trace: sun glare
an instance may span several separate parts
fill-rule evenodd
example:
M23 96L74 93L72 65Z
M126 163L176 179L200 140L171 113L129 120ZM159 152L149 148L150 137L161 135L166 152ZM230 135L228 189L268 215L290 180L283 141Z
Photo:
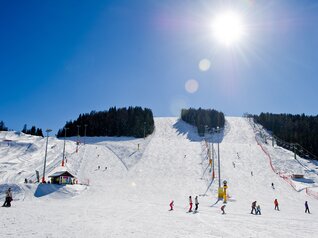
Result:
M245 33L244 24L243 24L241 16L237 13L233 11L226 11L216 16L212 23L212 28L213 34L216 39L218 42L227 46L230 46L240 41Z

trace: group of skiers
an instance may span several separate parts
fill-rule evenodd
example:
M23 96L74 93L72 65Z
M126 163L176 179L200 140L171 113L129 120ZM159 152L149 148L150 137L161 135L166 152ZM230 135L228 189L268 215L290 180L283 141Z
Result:
M194 212L194 213L198 212L199 201L198 200L198 196L195 197L195 207L194 211L192 210L193 204L192 196L189 196L189 208L188 212L191 213L189 212ZM168 211L172 211L174 206L174 201L172 200L169 205L170 206L170 210ZM226 205L222 205L221 208L222 214L225 214L225 209Z
M196 213L198 211L198 207L199 203L198 200L198 196L195 197L195 207L194 211L192 210L193 204L192 198L193 197L189 196L189 208L188 212L192 212ZM261 215L261 208L259 204L257 204L257 201L253 201L251 207L252 209L250 214ZM279 211L279 204L277 199L275 199L274 202L274 209ZM309 202L305 201L305 213L310 213L308 203ZM172 200L169 205L170 207L170 211L175 210L173 209L174 205L174 201ZM221 207L222 214L225 214L225 209L226 205L224 203Z
M253 212L255 211L255 215L261 215L261 210L260 205L257 205L257 201L253 201L255 202L252 202L252 206L250 207L252 207L251 214L254 214Z
M198 207L199 203L198 200L198 196L195 197L195 207L194 211L192 209L193 205L192 196L189 196L189 208L188 212L194 212L196 213L198 211ZM169 205L170 207L170 211L172 211L174 206L174 201L172 200Z
M254 211L256 215L261 215L261 212L260 205L256 205L257 201L253 201L251 207L252 207L251 214L254 214ZM279 208L279 204L277 199L275 197L274 204L274 209L278 211L280 211ZM305 213L310 213L308 203L309 202L305 201Z
M11 188L8 188L7 192L6 190L6 195L4 205L3 203L2 207L11 207L11 201L13 200Z

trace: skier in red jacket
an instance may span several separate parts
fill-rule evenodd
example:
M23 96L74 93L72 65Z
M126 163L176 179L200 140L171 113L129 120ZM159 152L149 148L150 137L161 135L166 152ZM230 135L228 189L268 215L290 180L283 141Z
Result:
M192 204L193 206L192 198L193 197L189 196L189 203L190 207L189 208L189 212L192 212Z
M278 210L279 212L279 205L278 207L279 203L278 205L278 200L276 199L274 200L275 210Z
M170 211L174 210L173 209L174 203L173 199L169 205L170 207Z

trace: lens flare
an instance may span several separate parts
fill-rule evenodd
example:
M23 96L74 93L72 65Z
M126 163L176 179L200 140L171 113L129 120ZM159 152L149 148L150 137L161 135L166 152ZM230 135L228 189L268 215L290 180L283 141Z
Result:
M211 64L210 60L206 59L202 59L199 63L199 69L202 71L206 71L210 69Z
M194 93L198 90L199 86L199 84L195 79L191 79L189 80L185 83L185 87L186 91L190 93Z

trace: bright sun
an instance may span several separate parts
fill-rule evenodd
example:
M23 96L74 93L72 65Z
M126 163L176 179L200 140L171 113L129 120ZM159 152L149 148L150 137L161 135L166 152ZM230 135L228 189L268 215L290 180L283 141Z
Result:
M239 14L233 11L227 11L220 14L215 17L212 23L212 28L213 34L217 41L227 46L229 46L233 45L241 40L245 32L245 28L241 18Z

